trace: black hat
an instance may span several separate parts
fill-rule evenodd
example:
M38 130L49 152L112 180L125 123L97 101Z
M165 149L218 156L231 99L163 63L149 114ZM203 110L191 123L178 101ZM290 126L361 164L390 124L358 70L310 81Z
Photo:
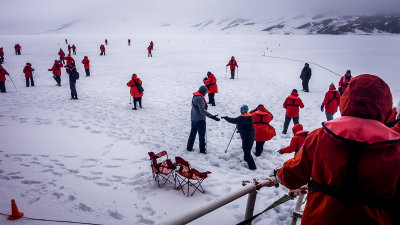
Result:
M293 89L292 92L298 93L297 89Z

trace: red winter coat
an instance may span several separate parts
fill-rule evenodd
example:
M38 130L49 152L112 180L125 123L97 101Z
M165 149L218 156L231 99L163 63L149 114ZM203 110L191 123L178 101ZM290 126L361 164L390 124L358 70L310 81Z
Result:
M150 43L151 48L152 46L153 48L153 44L154 45L152 41Z
M258 142L264 142L269 140L273 138L276 134L275 129L269 124L272 119L273 119L273 115L263 106L259 106L256 111L250 111L251 116L252 114L255 131L255 141Z
M216 81L217 83L215 76L213 74L209 74L207 79L203 80L204 85L207 86L208 90L207 93L218 93L218 87Z
M231 59L226 66L230 66L230 69L234 69L238 66L236 60L235 59Z
M324 100L321 106L325 106L325 108L326 112L331 113L336 113L338 109L338 107L340 103L340 94L336 89L335 87L330 87L328 92L326 92Z
M400 196L400 135L386 127L383 123L390 115L392 100L389 87L379 77L368 75L360 75L351 81L346 92L342 96L340 106L342 117L323 123L323 127L311 132L306 139L302 151L293 159L286 162L277 174L282 184L289 189L296 189L309 182L311 188L308 193L307 200L301 223L303 225L352 225L356 224L369 225L380 225L399 224L391 220L388 211L373 205L369 206L364 202L357 200L357 196L366 201L373 199L383 200L394 200L398 206L399 200L393 199ZM349 154L354 152L358 149L362 152L358 165L354 167L356 172L354 177L349 173L349 182L345 179L348 175L349 163ZM345 198L331 196L336 194L340 196L340 191L327 192L316 189L318 185L336 190L343 190L352 196ZM349 146L352 140L364 144L358 147ZM345 184L355 186L355 190L351 193L352 188L344 188ZM343 199L347 199L351 203L346 203Z
M0 56L4 56L4 53L3 48L0 48Z
M6 76L4 75L9 75L9 73L2 67L0 67L0 81L6 81Z
M105 47L106 46L102 45L100 47L101 52L105 52Z
M21 50L21 46L18 44L17 44L14 46L15 50L16 51L17 51Z
M76 46L75 45L71 45L73 46L71 47L74 52L76 50Z
M58 62L57 60L53 65L51 69L49 69L49 71L53 71L53 74L59 76L61 76L61 69L63 66L63 64Z
M71 49L71 46L69 44L68 46L68 51L72 50Z
M345 75L343 76L342 76L339 82L339 87L341 95L342 94L345 92L346 88L347 87L349 83L352 78L351 74L349 78L348 79Z
M308 131L303 130L303 126L300 124L295 124L292 129L294 136L291 140L291 142L289 146L285 148L281 149L282 154L285 153L290 153L295 152L295 156L297 155L300 149L301 149L308 134Z
M85 70L86 69L90 69L90 59L89 61L88 57L84 57L84 60L83 58L82 62L84 65Z
M152 47L150 46L149 45L147 49L149 53L151 53Z
M142 81L138 78L137 79L137 75L133 75L131 80L127 83L127 86L131 87L130 92L133 98L138 98L143 96L143 93L139 91L136 85L134 84L137 83L141 85L142 85Z
M288 96L283 104L283 108L287 109L286 110L286 116L291 117L299 117L299 107L302 108L304 107L304 104L303 104L301 99L298 97L298 93L294 92L292 92L290 96Z
M65 58L66 62L67 60L66 65L71 65L71 63L75 63L74 59L69 55L66 57Z
M60 50L58 53L58 55L59 55L61 60L63 60L65 56L65 53L64 52Z
M28 64L24 67L23 71L25 75L26 79L28 77L32 77L33 75L34 68L32 68L30 63L26 63Z
M128 39L128 43L131 43L131 41L132 40Z

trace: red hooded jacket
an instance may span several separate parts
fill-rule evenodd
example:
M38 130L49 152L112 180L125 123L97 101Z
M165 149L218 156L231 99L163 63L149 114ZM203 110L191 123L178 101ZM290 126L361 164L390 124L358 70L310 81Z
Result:
M58 53L58 55L59 55L61 60L63 60L65 56L65 55L64 51L60 50Z
M251 116L252 114L255 131L255 141L258 142L264 142L269 140L273 138L276 134L275 129L269 124L272 119L273 119L273 115L263 106L258 106L260 107L257 107L256 111L250 111Z
M84 63L84 68L86 69L90 69L90 61L86 55L82 61L83 65Z
M16 51L22 50L21 49L22 47L18 44L17 43L14 47Z
M346 88L347 87L349 83L352 78L351 74L349 78L345 77L347 76L345 75L343 76L342 76L339 82L340 92L342 95L345 92Z
M299 107L303 109L304 105L302 101L298 96L298 93L294 92L292 92L290 96L288 96L283 104L283 108L287 109L286 110L286 116L291 117L299 117Z
M382 123L391 115L392 99L388 85L377 76L369 75L359 75L350 82L347 90L341 98L340 107L342 117L323 123L323 127L311 132L306 139L302 151L293 159L286 162L277 174L282 184L289 189L295 189L309 183L310 189L308 193L306 206L301 221L303 225L315 225L319 224L330 225L352 225L356 224L371 225L380 225L399 224L399 221L394 221L386 207L394 206L398 207L400 193L400 134L389 129Z
M65 57L66 62L67 60L66 65L71 65L71 63L75 63L75 61L71 56L69 53L67 57Z
M217 81L214 75L213 74L209 74L207 79L203 80L204 85L208 88L207 94L208 93L218 93L218 90Z
M105 52L105 47L106 46L102 45L100 47L101 52Z
M328 92L326 92L324 100L321 106L325 106L325 108L326 112L331 113L336 113L338 109L338 107L340 103L340 94L336 89L335 87L330 87Z
M33 69L30 63L27 63L23 70L24 73L26 78L28 77L32 77L33 75L34 67Z
M3 48L0 48L0 56L4 56L4 53Z
M152 47L150 44L147 49L149 53L151 53Z
M233 59L230 60L226 66L230 66L230 69L234 69L238 66L236 61L234 57Z
M296 156L302 147L306 138L308 134L308 131L303 130L303 126L300 124L295 124L292 129L294 136L291 140L291 142L289 146L285 148L281 149L282 154L286 153L290 153L295 152L295 156Z
M6 81L6 76L4 75L9 75L9 74L1 65L0 67L0 81Z
M61 76L61 69L63 66L63 64L57 61L55 61L51 69L49 69L49 71L53 71L53 74L59 76Z
M131 87L130 92L133 98L138 98L143 96L143 92L139 92L138 87L137 89L136 83L140 84L141 85L142 85L142 81L136 76L138 75L132 75L132 79L127 83L127 86Z

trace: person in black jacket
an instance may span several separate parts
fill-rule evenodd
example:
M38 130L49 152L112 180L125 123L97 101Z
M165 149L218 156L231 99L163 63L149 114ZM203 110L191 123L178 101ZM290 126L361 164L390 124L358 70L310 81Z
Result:
M71 100L78 100L76 88L76 80L80 79L79 78L79 74L76 69L75 63L71 63L71 65L67 66L66 65L66 70L69 76L69 80L71 92Z
M310 68L308 63L305 63L305 65L303 69L302 70L300 77L302 80L303 91L308 92L309 92L309 86L308 88L309 81L311 77L312 73L311 68Z
M248 113L248 107L247 105L243 105L240 110L241 110L241 114L240 116L235 118L231 118L226 116L220 117L230 123L237 124L237 128L240 134L242 140L242 144L244 155L244 159L247 163L250 170L255 170L256 166L252 156L251 155L251 151L255 138L255 130L253 124L253 120L251 114Z

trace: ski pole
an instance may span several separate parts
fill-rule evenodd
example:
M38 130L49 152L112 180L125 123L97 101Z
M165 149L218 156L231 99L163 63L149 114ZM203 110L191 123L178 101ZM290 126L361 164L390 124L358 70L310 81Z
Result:
M8 75L13 85L17 91L18 91L18 90L15 85L10 75Z
M227 151L232 140L237 128L235 127L234 131L229 142L227 147L225 151L226 154L227 152Z

